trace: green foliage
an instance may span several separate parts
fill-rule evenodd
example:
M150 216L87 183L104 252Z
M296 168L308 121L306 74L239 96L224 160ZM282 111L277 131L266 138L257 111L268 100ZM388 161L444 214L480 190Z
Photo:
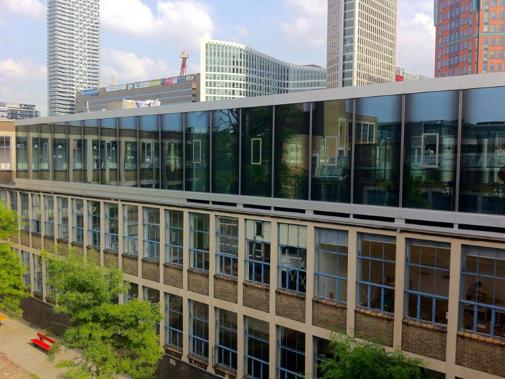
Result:
M28 296L24 282L22 277L25 270L20 258L16 252L12 250L10 244L7 239L15 234L17 230L17 217L15 213L0 204L0 309L17 314L21 314L20 302L24 298Z
M333 339L331 343L331 356L322 365L325 379L366 379L370 378L381 379L423 379L421 362L405 356L401 351L387 352L383 346L366 342L359 342L351 337L343 336L338 336Z
M68 347L80 350L80 356L65 364L72 367L62 378L98 378L103 379L114 378L119 374L127 374L136 379L145 379L152 378L161 355L156 329L156 325L161 318L158 305L140 301L131 301L125 304L115 304L113 300L126 291L120 270L111 270L100 267L81 256L71 253L68 258L48 257L49 277L48 284L55 288L56 310L71 317L72 325L64 334L64 342Z

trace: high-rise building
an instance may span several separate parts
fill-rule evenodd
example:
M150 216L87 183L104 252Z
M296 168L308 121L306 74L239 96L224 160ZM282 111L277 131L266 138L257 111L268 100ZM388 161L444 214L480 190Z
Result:
M380 83L395 81L397 13L397 0L328 0L327 70L327 86L331 88L346 86L364 85L372 83Z
M16 120L28 118L34 118L40 116L40 111L36 110L36 106L31 104L25 104L4 102L0 102L0 120Z
M201 46L201 65L200 84L202 101L208 101L279 94L326 88L326 70L316 65L302 65L287 63L262 53L242 44L231 42L212 40L203 40Z
M470 74L486 72L498 72L505 71L505 0L461 0L457 1L447 0L434 0L435 10L434 9L436 32L435 68L435 77Z
M48 0L47 24L48 28L48 49L47 53L48 69L48 110L50 115L74 113L75 109L75 96L77 90L99 86L99 0Z

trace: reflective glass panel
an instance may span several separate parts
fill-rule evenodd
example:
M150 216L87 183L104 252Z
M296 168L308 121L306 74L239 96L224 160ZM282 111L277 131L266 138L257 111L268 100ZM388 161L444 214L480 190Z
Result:
M162 189L183 190L183 137L182 114L178 113L162 115L162 163Z
M197 192L209 192L209 116L207 112L192 112L186 114L186 190Z
M117 133L116 118L101 119L100 140L100 151L101 173L101 180L102 184L109 184L113 185L117 183L118 179L118 155L119 151L118 148Z
M69 147L70 145L69 155L70 153L71 177L73 182L83 182L86 164L86 142L83 136L83 129L79 122L73 121L75 122L69 122L68 131Z
M53 152L52 150L53 158L54 180L61 181L68 181L68 150L67 129L65 123L57 123L53 125L53 130L54 134L53 139Z
M137 186L137 162L138 158L137 153L138 150L137 145L137 134L136 117L124 117L119 119L120 151L122 155L123 165L120 179L123 186Z
M50 164L51 158L50 147L52 143L52 124L41 124L40 127L40 132L38 162L39 174L39 178L45 180L51 180L50 171Z
M87 150L86 155L91 159L87 161L87 165L85 171L87 173L86 182L91 183L100 183L100 159L99 138L98 121L93 119L91 120L84 120L84 138L86 141L86 146Z
M399 196L400 143L401 125L401 96L386 96L356 99L355 152L354 203L361 204L389 206L398 206Z
M141 148L140 171L140 186L150 188L159 188L159 169L160 155L159 134L158 115L148 115L140 117L140 144Z
M239 126L239 109L232 109L230 110L219 110L213 112L213 137L212 141L213 145L212 160L213 158L212 193L238 194L238 176L239 154L238 150Z

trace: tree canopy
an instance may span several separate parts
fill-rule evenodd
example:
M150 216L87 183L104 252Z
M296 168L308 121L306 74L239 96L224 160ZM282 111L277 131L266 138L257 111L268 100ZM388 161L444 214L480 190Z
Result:
M17 230L17 214L0 203L0 309L18 314L22 314L20 304L22 299L28 296L24 282L22 277L25 269L18 254L11 248L8 238L14 236Z

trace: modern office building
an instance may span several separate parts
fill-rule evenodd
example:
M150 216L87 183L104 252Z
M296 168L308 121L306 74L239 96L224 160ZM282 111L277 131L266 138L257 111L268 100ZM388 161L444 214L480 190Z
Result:
M140 103L152 100L159 100L160 105L200 101L200 74L191 74L184 76L172 77L146 81L108 86L109 87L92 88L84 89L77 92L76 97L76 113L120 109L124 108L124 104Z
M172 376L191 377L190 370L199 368L209 375L256 378L293 378L320 377L318 365L328 352L328 342L335 330L402 350L422 360L434 378L494 379L505 376L505 137L505 76L490 74L325 90L213 102L187 103L150 108L59 116L16 122L16 184L0 186L2 199L19 213L23 222L14 243L27 267L25 279L34 298L26 303L25 316L36 322L52 320L44 304L50 297L40 250L65 254L70 248L108 267L121 267L131 288L121 301L136 297L159 302L163 315L159 340L168 355L164 361ZM201 370L194 377L207 375Z
M87 88L98 87L99 83L99 0L48 0L47 16L48 40L47 58L48 74L48 107L49 115L68 114L75 112L75 101L76 91Z
M486 72L505 72L505 0L462 0L458 1L442 0L435 0L435 22L436 30L435 73L436 77L481 73Z
M200 84L202 101L210 101L248 97L289 93L326 88L326 70L316 65L299 65L284 62L238 43L213 40L203 40L201 44L201 63Z
M330 88L390 82L395 81L397 18L397 0L328 0L327 51L327 85Z
M399 67L396 67L395 76L395 80L396 82L400 81L409 80L421 80L428 79L428 77L418 74L412 73L407 71L403 68Z
M36 110L36 106L31 104L25 104L4 102L0 102L0 120L16 120L28 118L35 118L40 116L40 111Z

